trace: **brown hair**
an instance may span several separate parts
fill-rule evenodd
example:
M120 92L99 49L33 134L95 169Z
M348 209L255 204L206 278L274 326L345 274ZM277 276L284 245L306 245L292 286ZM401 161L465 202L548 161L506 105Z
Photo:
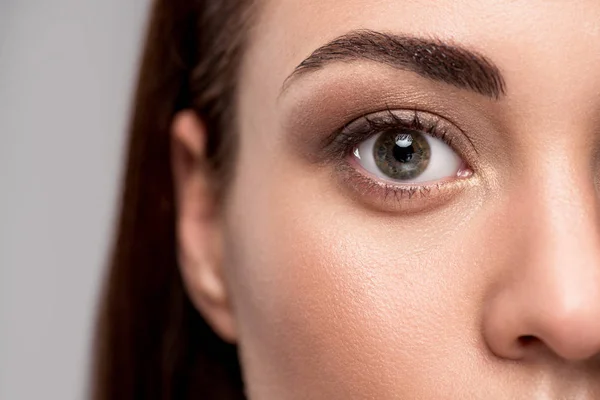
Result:
M192 108L202 117L210 132L207 151L208 158L221 182L226 182L227 168L220 155L234 150L233 118L235 111L233 105L237 76L249 20L250 0L156 0L153 6L139 78L130 130L129 149L119 225L98 322L93 379L93 395L96 400L141 399L244 399L243 386L236 348L223 342L215 335L192 305L185 293L176 262L175 213L170 163L170 125L175 114L182 109Z

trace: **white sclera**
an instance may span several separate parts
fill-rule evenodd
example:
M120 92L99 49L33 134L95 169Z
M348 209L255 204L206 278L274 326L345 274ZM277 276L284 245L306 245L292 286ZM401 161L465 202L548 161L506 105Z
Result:
M431 136L427 134L422 134L429 144L431 151L431 155L429 163L424 172L416 178L411 180L398 180L388 176L380 170L375 161L374 154L374 146L383 132L372 137L360 144L354 153L357 161L366 171L383 180L394 183L425 183L438 181L443 179L457 176L463 161L450 146L440 139Z

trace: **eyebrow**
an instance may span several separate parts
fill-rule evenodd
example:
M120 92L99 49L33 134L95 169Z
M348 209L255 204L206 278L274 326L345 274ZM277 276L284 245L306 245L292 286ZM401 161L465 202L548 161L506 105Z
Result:
M286 91L293 80L312 71L320 70L328 65L339 62L349 62L361 60L368 60L388 65L398 69L411 71L430 79L439 81L489 97L496 100L506 94L506 85L499 68L484 56L473 51L437 40L432 40L409 36L401 36L369 30L357 30L342 36L317 49L294 70L284 83L282 92Z

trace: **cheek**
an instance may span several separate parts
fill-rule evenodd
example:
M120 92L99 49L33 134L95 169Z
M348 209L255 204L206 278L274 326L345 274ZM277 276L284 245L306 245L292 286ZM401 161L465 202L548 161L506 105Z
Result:
M291 390L303 399L311 393L330 394L335 398L391 395L401 386L403 393L420 393L433 385L429 377L435 377L437 385L446 378L448 387L461 383L447 367L451 361L465 375L465 369L474 368L472 338L477 337L478 289L485 274L472 272L479 259L477 236L464 228L470 212L458 208L432 217L419 216L408 219L367 212L344 198L331 183L326 171L284 172L301 170L288 165L281 169L264 169L259 177L247 169L238 176L228 209L227 256L228 276L240 327L241 347L246 378L251 390L276 398L288 398ZM437 371L439 359L445 359L445 371Z

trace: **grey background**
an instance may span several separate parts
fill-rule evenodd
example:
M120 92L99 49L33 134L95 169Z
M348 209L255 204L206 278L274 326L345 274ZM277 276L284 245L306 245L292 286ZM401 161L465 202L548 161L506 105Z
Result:
M145 25L149 0L0 0L0 400L52 399L64 400L85 398L95 305L110 242L123 153L124 135L143 29Z

